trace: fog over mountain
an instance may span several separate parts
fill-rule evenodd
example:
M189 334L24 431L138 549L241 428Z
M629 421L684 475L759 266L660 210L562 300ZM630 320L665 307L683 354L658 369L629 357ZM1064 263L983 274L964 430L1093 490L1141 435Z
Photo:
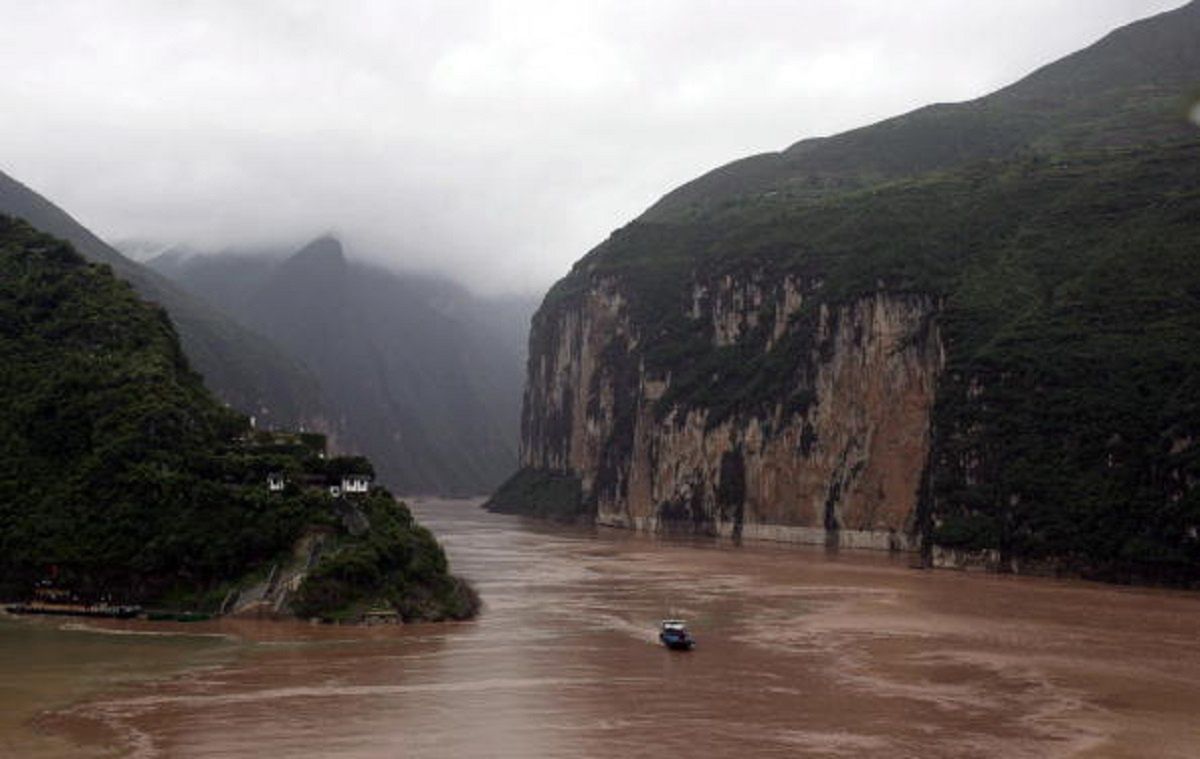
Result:
M479 297L445 278L394 271L356 261L335 238L322 235L297 251L205 254L173 247L146 264L260 335L313 372L330 402L331 428L340 449L371 456L381 481L403 493L478 494L493 488L515 467L519 408L529 318L537 303L532 298L515 296Z
M7 106L0 127L0 168L54 198L105 240L136 238L181 242L201 249L276 247L288 249L329 230L362 257L447 273L480 291L531 291L543 288L616 225L650 206L662 191L727 159L874 121L929 102L969 99L995 89L1131 20L1182 5L1180 0L923 0L901 3L866 0L695 3L678 0L584 4L517 2L388 2L24 3L0 0L0 97Z
M89 261L110 266L117 276L131 283L142 298L166 307L192 368L202 374L207 388L227 403L244 412L255 415L267 427L304 427L333 433L322 392L315 379L303 365L286 356L262 336L237 325L231 317L172 283L169 279L128 258L81 225L68 212L15 179L0 172L0 213L22 219L42 232L68 241Z

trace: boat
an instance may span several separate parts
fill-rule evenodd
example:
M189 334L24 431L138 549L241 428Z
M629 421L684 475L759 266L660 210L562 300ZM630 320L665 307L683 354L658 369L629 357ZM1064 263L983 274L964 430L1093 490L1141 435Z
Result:
M670 619L662 621L659 636L660 641L669 649L687 651L695 647L695 641L686 628L686 623L682 620Z

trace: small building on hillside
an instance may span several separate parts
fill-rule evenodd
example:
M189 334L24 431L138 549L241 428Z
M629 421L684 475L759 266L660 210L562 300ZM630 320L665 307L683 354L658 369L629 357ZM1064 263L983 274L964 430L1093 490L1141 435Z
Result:
M270 493L282 492L287 484L286 478L282 472L272 472L267 475L267 486Z
M350 473L342 475L338 478L331 478L328 483L328 489L331 496L338 498L345 496L362 495L369 493L372 482L372 476L368 474Z
M278 476L282 481L281 489L293 481L301 488L306 490L323 489L334 499L369 494L373 485L374 475L373 468L368 460L360 456L338 456L331 459L317 460L310 458L306 461L304 470L289 477L282 472L272 473L271 477ZM276 480L269 478L267 483L274 493Z
M370 490L372 479L371 475L363 473L349 473L342 476L340 487L342 493L346 495L367 494Z

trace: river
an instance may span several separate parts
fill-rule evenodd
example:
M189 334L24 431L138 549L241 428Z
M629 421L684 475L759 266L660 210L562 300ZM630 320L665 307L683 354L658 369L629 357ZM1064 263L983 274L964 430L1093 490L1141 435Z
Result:
M0 756L573 757L753 756L874 757L1194 757L1200 754L1200 595L1064 581L913 570L903 557L765 545L730 546L700 541L666 541L617 531L559 527L481 512L475 502L416 502L413 510L446 544L455 570L473 579L487 605L480 619L467 623L343 629L287 622L95 623L0 618ZM667 615L687 618L700 643L692 653L670 653L656 642L656 624Z

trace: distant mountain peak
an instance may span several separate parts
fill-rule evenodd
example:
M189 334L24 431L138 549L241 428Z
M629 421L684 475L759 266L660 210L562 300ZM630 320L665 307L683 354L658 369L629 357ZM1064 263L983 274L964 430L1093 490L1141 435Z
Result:
M292 261L318 261L335 262L341 265L345 265L345 256L343 247L340 241L331 234L323 234L310 242L290 257Z
M325 234L313 240L289 257L279 269L279 274L294 287L300 286L311 295L320 292L330 295L343 285L349 268L341 241L331 235Z

